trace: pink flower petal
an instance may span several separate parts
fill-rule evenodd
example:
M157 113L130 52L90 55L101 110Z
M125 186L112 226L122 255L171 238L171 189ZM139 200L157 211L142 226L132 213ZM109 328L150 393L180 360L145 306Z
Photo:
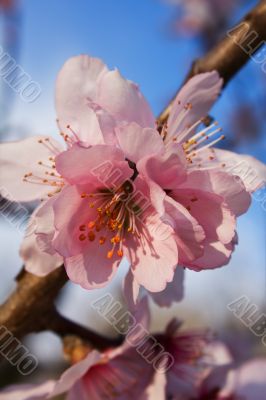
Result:
M55 235L55 223L54 212L53 207L58 195L54 195L53 197L47 200L40 205L34 212L34 218L33 222L35 226L36 241L40 249L41 250L52 255L56 254L55 250L52 245L52 241Z
M181 204L179 202L168 196L166 196L165 201L165 215L163 220L169 224L174 230L179 253L179 262L182 263L187 262L187 260L191 261L199 257L203 254L203 248L202 243L205 238L205 234L203 228L190 212Z
M24 202L36 200L46 196L52 189L49 185L43 183L42 180L47 178L45 165L40 165L39 162L50 165L49 157L54 157L62 150L62 146L53 139L49 137L49 141L46 141L47 137L37 136L14 142L0 144L0 166L1 170L0 179L0 190L3 197L9 197L11 201ZM23 181L24 175L31 173L34 175L28 178L28 182ZM41 139L42 143L39 142Z
M72 281L79 284L84 288L89 289L101 287L107 284L113 277L122 259L115 253L111 260L107 256L108 252L111 248L110 240L113 235L112 232L105 232L106 242L100 246L97 236L93 241L88 240L80 241L79 237L81 233L79 229L81 225L94 220L97 214L95 209L90 208L87 201L81 198L82 191L79 191L77 187L73 186L69 186L64 189L59 197L54 203L55 221L55 225L58 232L53 241L53 246L59 254L63 256L66 270L69 277Z
M151 295L156 304L157 304L161 307L170 307L174 302L178 302L182 300L184 296L184 272L185 272L183 268L179 266L177 266L177 267L174 274L174 278L172 282L168 283L165 290L161 292L157 293L151 293Z
M204 245L204 252L203 256L189 264L185 265L196 271L200 271L204 269L212 269L216 268L221 267L229 263L232 253L234 249L234 242L225 245L220 242L209 242L207 241Z
M237 369L232 371L228 374L226 383L220 393L221 398L226 398L230 396L247 400L265 400L266 383L265 379L266 373L266 359L255 359L245 363Z
M142 210L144 212L136 214L135 222L138 234L129 234L126 238L123 248L124 255L127 257L131 265L132 272L138 284L143 286L148 290L154 292L163 290L168 282L172 281L178 258L178 253L175 241L173 229L169 225L162 222L159 215L149 201L149 188L146 182L139 176L134 182L136 193L140 193L142 198L146 198L148 202L148 208Z
M235 393L240 397L244 397L248 400L264 400L266 391L266 359L257 359L246 363L237 371L236 378L236 386Z
M141 126L155 128L155 119L148 104L136 85L132 82L127 80L122 77L118 70L115 70L103 75L99 86L99 90L96 102L98 104L105 109L118 121L135 122Z
M176 98L171 111L168 122L168 137L170 138L176 136L181 135L185 130L203 117L207 116L208 112L212 105L214 103L220 92L223 82L216 71L199 74L190 79L183 87ZM188 104L190 104L192 108L189 107L185 112L184 107Z
M102 145L98 145L88 148L84 148L74 144L70 149L60 154L56 159L56 167L59 173L71 184L78 184L97 183L104 187L105 184L109 183L108 176L117 182L117 180L122 183L134 173L129 167L127 162L125 161L123 153L119 149L112 146Z
M212 240L214 241L219 240L225 244L230 243L235 235L236 223L234 215L232 214L227 205L223 202L223 198L213 193L205 192L204 191L184 189L171 193L174 199L185 207L189 207L189 213L203 228L207 240ZM191 201L191 199L197 199L197 201Z
M125 252L131 264L132 272L137 282L151 292L158 292L165 289L167 282L171 282L173 278L175 269L178 261L178 253L174 236L173 235L173 230L167 225L162 223L159 218L155 216L150 216L143 222L145 225L145 236L143 236L141 244L133 238L129 239L130 242Z
M53 392L54 387L56 383L55 381L47 381L42 384L38 385L32 385L28 384L22 385L13 385L7 388L0 392L0 400L42 400L47 399L49 394Z
M146 387L150 384L153 374L153 368L136 352L135 348L130 347L117 356L112 357L107 363L103 362L90 369L89 371L83 379L84 388L87 394L89 394L90 400L98 400L115 398L123 400L139 399Z
M96 364L100 361L101 357L100 353L96 351L91 351L85 359L74 365L64 372L58 381L57 381L52 393L50 394L49 398L53 397L66 392L70 390L74 385L77 382L84 377L85 374Z
M133 275L131 270L129 270L124 280L123 288L124 296L126 300L129 310L135 310L140 292L140 286Z
M71 257L82 253L86 244L79 240L80 232L80 226L89 222L90 220L93 221L95 215L95 211L89 207L87 200L82 199L81 196L82 191L75 186L66 186L54 202L53 207L55 216L54 221L55 227L57 231L53 241L53 247L64 257Z
M189 208L190 212L200 223L203 227L208 238L221 240L225 244L231 241L235 234L235 221L234 214L238 215L246 211L250 204L250 196L244 187L241 181L236 181L232 175L216 170L208 170L203 171L193 171L189 174L186 182L180 185L180 190L173 192L173 197Z
M219 163L224 165L224 169L232 174L240 177L244 183L247 191L251 193L261 188L265 187L266 183L266 165L258 160L251 156L246 155L238 154L232 152L219 149L215 149L215 153L216 159Z
M63 260L61 256L57 253L49 254L42 249L38 244L36 232L37 226L36 214L37 214L41 207L38 207L34 212L31 217L29 223L25 236L20 249L20 255L23 260L25 265L25 269L29 272L38 276L44 276L48 274L63 264ZM49 215L43 215L43 221L48 224L49 219Z
M153 154L157 154L163 151L164 147L163 141L161 137L155 129L149 128L143 128L134 122L130 124L124 125L116 129L116 133L120 147L124 153L126 158L136 163L141 159L147 156L151 156Z
M184 163L183 154L179 151L178 147L175 147L176 152L166 152L162 155L159 154L155 156L150 155L139 162L138 161L137 167L138 171L146 178L155 182L162 188L165 190L174 189L181 183L185 180L187 173Z
M196 192L198 189L199 193L205 192L212 193L221 197L228 206L232 213L238 216L246 212L250 205L251 199L249 194L243 184L241 180L236 179L232 175L217 169L213 169L215 170L193 171L188 175L188 180L180 185L180 189L189 189L194 192L197 198ZM188 204L192 207L198 202L194 202L194 204Z
M72 390L75 384L79 383L85 374L96 364L100 361L101 357L100 353L96 351L91 351L85 359L66 370L62 375L58 381L48 381L42 384L38 385L17 385L11 386L0 393L0 399L3 400L39 400L49 399L53 398L58 395Z
M223 387L226 381L227 376L230 371L231 367L232 368L231 364L226 364L228 365L221 365L215 366L203 381L201 384L200 391L200 398L208 398L209 394L214 392Z
M64 65L59 73L56 84L56 108L60 126L62 131L65 131L67 125L71 125L73 129L77 129L76 123L79 117L83 115L85 119L85 112L88 101L96 99L99 82L102 76L107 73L108 70L101 60L84 55L75 57L70 58ZM89 141L90 137L86 138L84 131L82 139L83 140ZM91 114L88 106L88 119Z
M70 58L66 63L65 63L58 76L56 88L56 105L59 122L62 131L65 132L69 124L81 140L89 145L103 143L114 144L113 126L123 121L130 122L135 122L144 127L155 127L155 119L146 101L135 84L124 79L117 70L111 71L103 64L101 60L84 55Z
M153 380L151 384L147 389L145 393L140 399L141 400L165 400L166 398L166 386L167 382L166 375L163 373L158 372L154 374L154 376Z
M107 285L113 278L122 259L115 255L111 260L107 258L107 253L96 243L94 246L93 243L91 248L87 248L83 253L72 257L68 257L64 258L66 271L71 281L78 284L85 289L91 290L92 289L101 288Z
M72 130L82 145L86 147L93 145L100 144L116 144L116 138L114 129L115 127L115 121L106 111L102 110L98 105L96 110L94 104L88 101L86 105L80 105L76 114L70 119L68 119L72 122L68 124L63 127L61 122L61 130L66 134L72 133Z

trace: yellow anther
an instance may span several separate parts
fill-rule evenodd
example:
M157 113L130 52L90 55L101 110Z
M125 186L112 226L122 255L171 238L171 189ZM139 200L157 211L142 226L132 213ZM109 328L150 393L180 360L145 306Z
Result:
M102 245L106 242L106 238L102 236L102 237L99 238L99 244Z
M88 237L89 241L94 241L95 240L95 236L94 232L90 231L88 234Z
M113 253L115 253L111 250L112 251L108 251L107 256L108 259L111 259L113 257Z
M111 243L116 243L116 244L120 242L120 240L121 240L119 236L115 236L111 239Z
M118 250L117 253L117 254L119 257L123 257L123 251L122 250Z

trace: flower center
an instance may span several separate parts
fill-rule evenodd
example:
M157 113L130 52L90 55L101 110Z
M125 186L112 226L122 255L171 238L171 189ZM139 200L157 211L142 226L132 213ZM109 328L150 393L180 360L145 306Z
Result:
M126 181L123 185L113 190L105 188L101 189L94 193L82 193L81 198L85 200L89 199L88 206L96 210L96 218L85 222L79 226L79 240L82 241L88 240L92 242L96 240L100 246L105 244L107 240L110 240L110 249L107 253L107 258L112 258L116 250L116 252L119 257L123 257L123 244L128 234L139 236L139 232L137 226L137 219L141 209L133 198L134 194L133 186L130 181Z

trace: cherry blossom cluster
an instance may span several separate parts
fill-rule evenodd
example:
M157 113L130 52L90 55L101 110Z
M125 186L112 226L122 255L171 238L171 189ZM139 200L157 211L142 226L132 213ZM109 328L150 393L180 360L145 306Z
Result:
M136 84L123 78L118 70L109 70L101 60L84 55L68 59L58 76L56 86L56 108L61 141L48 136L31 137L18 142L0 144L0 166L4 172L0 177L0 186L18 202L39 202L31 217L20 251L27 271L39 276L45 276L63 264L70 280L88 290L105 287L113 278L125 258L130 266L124 284L124 291L128 303L139 319L149 320L147 294L160 306L168 306L182 298L184 273L185 268L197 271L222 267L228 263L237 244L237 218L248 210L253 192L262 188L266 180L266 166L250 156L236 154L215 147L224 137L217 122L206 125L205 118L220 92L223 82L216 71L200 74L190 79L179 92L172 106L168 122L162 126L158 124L147 102ZM204 333L180 332L178 321L172 321L164 332L156 335L157 340L174 358L173 366L165 373L157 373L126 340L120 347L102 352L92 351L62 375L59 381L49 381L40 386L12 387L0 395L3 400L50 398L68 391L68 400L75 399L133 398L160 399L170 396L174 399L236 399L244 388L255 385L253 372L265 370L265 361L256 361L237 368L231 359L222 366L204 362L208 339ZM256 172L256 179L251 181L234 173L234 166L243 162Z

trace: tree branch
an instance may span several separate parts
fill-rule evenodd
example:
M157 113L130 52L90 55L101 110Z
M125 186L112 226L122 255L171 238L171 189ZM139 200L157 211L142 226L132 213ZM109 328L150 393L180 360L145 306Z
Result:
M23 270L17 278L17 288L9 298L0 308L0 326L5 326L12 334L18 338L20 338L29 333L38 332L46 329L49 315L54 308L54 300L57 296L60 290L68 280L64 268L59 268L45 277L39 277L31 274Z
M30 333L36 333L47 330L50 330L64 338L69 335L75 335L88 342L94 347L100 350L117 345L121 342L121 338L113 339L109 339L75 323L60 315L55 308L54 301L61 289L68 280L64 267L62 266L50 274L45 277L41 278L31 274L23 270L17 278L17 287L15 291L9 298L0 308L0 326L4 326L18 339Z
M123 337L120 336L114 339L111 339L101 335L86 328L64 317L56 311L49 322L49 327L53 332L57 334L64 339L70 335L76 336L91 344L99 350L104 350L104 349L117 346L123 342Z
M261 0L256 7L249 12L240 23L230 30L232 34L228 35L204 56L194 62L186 80L200 73L217 70L222 78L224 79L224 87L248 61L251 55L261 48L266 40L266 0ZM176 95L160 115L158 120L161 125L167 121L170 111L172 103Z
M62 267L47 276L42 278L37 277L23 270L17 280L17 287L15 291L5 303L0 308L0 326L4 326L8 329L18 338L20 338L27 334L50 329L64 338L70 334L76 335L88 341L96 347L102 349L111 346L120 342L120 338L114 341L103 337L80 326L59 315L55 309L54 302L59 292L67 281L67 277L64 268ZM225 86L232 78L246 63L249 59L250 55L235 43L241 43L245 41L247 33L247 27L249 32L257 32L258 36L252 43L253 49L257 46L264 40L266 40L266 0L262 0L244 19L246 29L237 26L234 32L234 38L227 36L205 56L194 63L187 79L199 73L208 71L217 70L224 79ZM168 118L171 105L171 102L158 118L160 124L164 123Z

